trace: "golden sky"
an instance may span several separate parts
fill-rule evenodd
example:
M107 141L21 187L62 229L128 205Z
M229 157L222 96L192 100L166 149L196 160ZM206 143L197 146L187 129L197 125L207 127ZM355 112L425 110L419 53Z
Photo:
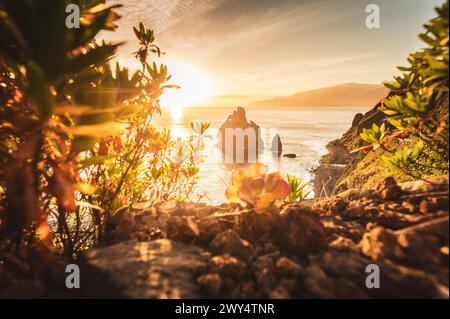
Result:
M408 53L422 47L416 35L422 31L422 25L434 15L433 8L440 4L441 0L236 0L112 0L108 3L121 3L125 6L117 11L123 16L115 33L106 33L102 36L109 40L128 42L120 50L120 60L132 65L131 53L136 49L131 27L142 21L146 26L155 30L157 43L167 54L160 60L168 65L176 83L181 84L185 93L189 90L189 96L178 93L179 103L193 103L235 105L316 88L349 82L378 83L391 79L397 65L405 64ZM381 11L381 29L368 29L365 25L366 14L365 9L369 3L379 4ZM177 96L173 94L171 103Z

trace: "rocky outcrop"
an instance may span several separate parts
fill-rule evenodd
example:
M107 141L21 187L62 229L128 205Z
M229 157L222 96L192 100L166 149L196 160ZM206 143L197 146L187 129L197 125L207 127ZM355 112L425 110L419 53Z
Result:
M314 169L314 188L316 197L327 196L333 194L337 194L351 188L371 189L375 187L383 177L387 176L391 173L380 159L382 155L389 155L381 148L367 153L361 152L352 153L352 151L366 144L360 137L360 134L364 128L369 128L374 124L380 125L385 122L385 114L379 110L380 102L375 107L363 115L359 113L355 115L352 125L339 139L332 141L327 145L328 153L322 157L318 167ZM432 110L433 118L446 119L448 127L448 99L442 99ZM393 148L401 142L394 140L390 140L388 146ZM396 176L397 181L404 181L410 177Z
M389 298L405 297L448 298L448 228L449 224L448 203L448 177L443 176L426 183L422 181L398 185L389 178L383 181L376 189L363 191L352 189L333 197L320 199L307 203L282 203L262 214L231 204L212 206L201 204L165 202L152 208L128 210L122 217L129 223L129 238L123 242L124 234L119 231L124 225L120 223L112 230L110 240L117 243L110 246L89 251L83 255L84 273L94 274L88 279L90 296L102 297L107 293L91 287L108 287L106 291L115 296L143 298L159 298L174 297L189 298L204 297L237 298ZM381 288L369 289L366 285L366 267L370 264L379 265L381 274ZM154 233L157 227L160 240L145 234ZM113 238L119 234L121 239Z
M223 154L227 154L228 160L233 159L233 162L241 161L248 162L254 162L254 160L258 158L259 152L264 149L264 142L261 136L261 131L259 126L252 121L248 122L245 109L242 107L238 107L227 119L221 126L219 132L219 146ZM240 159L241 156L244 159Z
M448 298L449 274L449 176L440 176L429 180L398 184L388 177L371 190L350 189L335 196L302 203L279 203L261 214L234 204L211 206L204 204L164 202L149 208L146 204L139 204L117 213L109 225L105 245L81 253L75 262L59 258L48 258L48 254L36 254L31 268L17 257L3 253L0 268L0 297L61 298L111 297L118 298ZM76 262L81 267L81 289L65 289L65 265ZM378 267L380 274L380 288L370 288L366 285L368 265Z
M82 259L83 291L88 297L147 298L197 298L201 295L195 278L205 272L210 255L199 247L165 239L159 239L152 241L139 241L132 240L123 242L104 248L95 249L84 254ZM99 272L103 276L98 276Z
M314 190L316 198L323 196L328 196L337 193L346 189L340 185L340 181L344 178L351 175L354 168L364 157L362 153L351 154L351 151L363 145L363 142L359 136L363 129L371 127L373 123L380 124L384 118L384 114L378 110L378 105L365 114L357 113L353 119L351 128L339 139L331 141L326 147L329 152L321 158L319 165L313 170L314 178ZM369 179L363 173L354 177L358 179ZM358 187L358 183L356 180L352 186Z

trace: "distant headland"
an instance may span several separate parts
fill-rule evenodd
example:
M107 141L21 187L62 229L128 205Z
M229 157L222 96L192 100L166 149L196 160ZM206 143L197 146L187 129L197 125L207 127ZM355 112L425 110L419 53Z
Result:
M248 105L248 107L280 107L303 106L334 107L339 107L366 106L370 107L377 103L379 100L387 95L388 91L383 85L379 84L347 83L298 93L288 96L282 96L267 100L258 101Z

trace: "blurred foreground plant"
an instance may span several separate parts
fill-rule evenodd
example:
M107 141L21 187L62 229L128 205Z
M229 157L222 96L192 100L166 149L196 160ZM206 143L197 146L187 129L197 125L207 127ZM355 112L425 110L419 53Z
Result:
M98 106L88 105L84 106L86 122L77 122L61 111L70 104L63 94L65 88L72 82L74 76L83 72L93 65L103 63L114 54L118 44L105 44L98 46L93 42L96 34L101 30L114 29L114 21L119 17L113 10L116 6L105 5L103 1L75 1L80 7L84 21L79 29L65 29L66 6L74 1L46 1L4 0L0 5L0 70L2 86L7 92L2 92L0 110L0 136L0 176L2 188L1 197L5 214L2 218L0 235L11 238L18 242L22 239L24 234L40 228L40 234L48 234L47 217L51 207L58 207L59 216L76 209L75 192L77 157L82 150L76 141L94 133L98 137L120 133L121 125L115 118L112 112L106 112ZM105 114L112 114L108 118Z
M196 155L202 143L184 143L172 139L168 130L158 130L152 124L153 116L161 112L159 98L165 89L177 87L166 83L171 79L166 66L149 62L150 54L162 54L154 42L153 32L142 25L135 30L140 46L137 56L142 68L132 74L118 63L112 68L110 63L118 44L96 43L95 36L102 30L114 30L114 21L120 17L113 10L116 6L107 6L103 0L42 0L38 1L6 0L0 3L0 239L7 238L18 244L36 235L50 239L51 234L47 220L54 232L53 243L69 255L103 240L106 224L118 209L138 201L155 201L173 198L179 200L187 199L194 190L200 158ZM68 3L77 3L81 9L81 29L65 29L65 9Z
M288 184L279 173L267 173L267 166L259 163L253 165L246 171L242 170L232 177L231 184L227 189L225 195L232 202L239 203L244 203L251 207L253 207L257 213L262 213L272 205L275 200L281 200L286 198L290 192L290 188Z

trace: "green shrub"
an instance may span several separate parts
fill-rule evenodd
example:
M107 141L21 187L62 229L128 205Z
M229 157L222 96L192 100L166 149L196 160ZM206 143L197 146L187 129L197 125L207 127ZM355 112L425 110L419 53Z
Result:
M18 247L37 237L51 241L69 255L101 241L105 233L105 225L118 209L138 201L154 202L166 199L185 200L194 192L198 170L198 150L202 145L199 136L184 145L188 150L185 157L175 160L173 154L180 153L180 142L172 139L168 130L158 130L152 124L153 117L161 113L159 98L165 90L177 87L166 83L170 80L167 67L152 61L152 56L163 54L154 42L154 33L141 24L134 30L140 46L135 55L142 67L132 74L118 63L112 69L111 61L119 44L96 42L95 38L100 31L115 30L114 21L120 17L114 10L117 6L106 5L104 0L3 0L0 5L0 118L0 239L6 239ZM65 28L66 10L68 4L78 4L81 12L81 24L79 29Z
M312 192L309 183L304 182L301 178L297 178L296 176L292 175L287 175L288 184L289 184L291 191L289 195L288 196L288 202L302 201L306 200L311 193Z
M386 154L382 158L383 162L390 168L392 172L406 176L410 179L418 179L433 175L448 174L449 170L448 145L448 94L449 76L448 72L449 58L449 31L448 0L442 6L436 9L438 16L424 26L426 31L418 36L428 45L422 50L411 54L408 58L409 67L399 67L403 74L394 78L393 82L384 84L391 90L388 97L383 100L379 109L385 114L385 123L380 127L374 124L371 129L364 129L361 135L362 140L371 143L354 151L364 150L369 151L382 147ZM391 143L391 139L396 139L397 143Z

